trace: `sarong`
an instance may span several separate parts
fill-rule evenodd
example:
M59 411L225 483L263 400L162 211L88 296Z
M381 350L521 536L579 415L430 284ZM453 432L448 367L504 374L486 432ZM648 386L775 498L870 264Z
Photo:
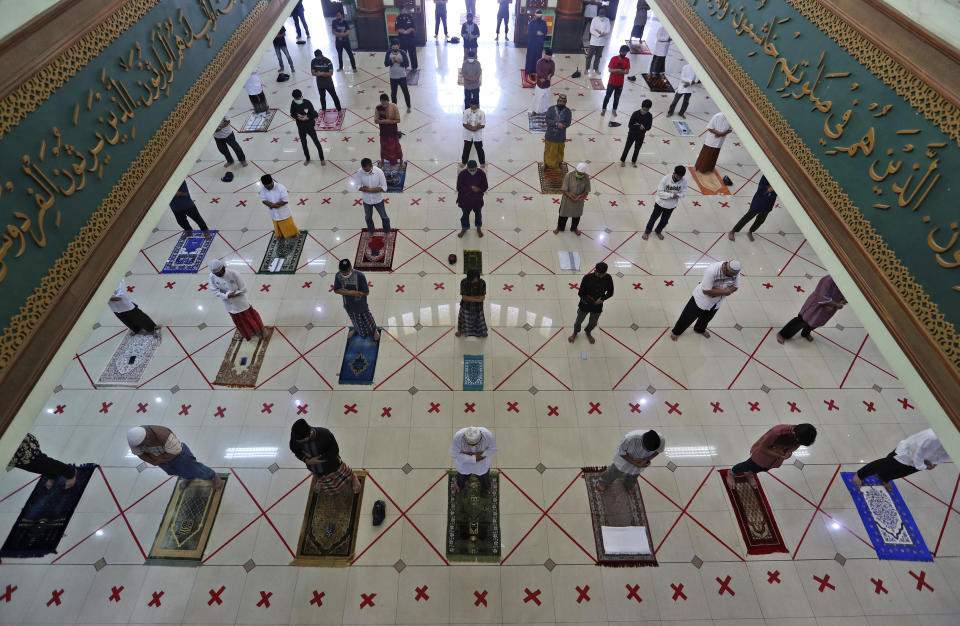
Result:
M564 158L565 142L554 142L546 141L544 149L544 163L546 167L555 168L559 168Z
M532 110L537 114L545 114L550 105L551 87L543 88L536 86L534 88L534 96Z
M458 318L458 325L457 330L462 336L475 337L485 337L488 333L488 329L485 321L485 317L481 303L470 302L468 303L461 302ZM479 304L480 308L473 308L469 305L476 305Z
M387 126L381 126L380 141L380 152L381 160L385 163L388 161L402 161L403 155L395 124ZM391 129L386 132L386 128Z
M718 157L720 152L720 148L716 148L705 145L704 144L695 164L695 170L698 172L709 173L714 171Z
M295 237L300 233L292 217L290 217L280 221L274 221L274 231L276 239L283 239Z
M264 329L263 323L257 311L251 305L249 308L239 313L230 313L232 319L238 331L244 339L249 340L254 333L262 333Z
M373 334L377 329L375 321L371 313L369 310L359 312L347 310L347 313L353 324L355 330L359 336L365 338Z
M352 482L354 474L351 468L340 460L340 465L335 471L327 474L316 474L317 478L316 486L318 493L337 493L343 489L343 487ZM311 466L315 468L320 466Z

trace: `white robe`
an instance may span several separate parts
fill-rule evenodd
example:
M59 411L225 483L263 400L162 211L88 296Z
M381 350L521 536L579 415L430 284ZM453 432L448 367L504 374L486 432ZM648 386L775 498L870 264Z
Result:
M550 105L551 95L551 87L543 88L536 86L534 88L534 97L532 110L537 114L545 114Z
M458 473L466 475L482 475L488 472L490 468L490 458L498 449L497 444L492 434L488 429L481 427L481 441L473 447L464 440L464 435L468 428L460 429L455 435L452 442L450 455L456 460L456 469ZM478 462L473 455L463 454L467 452L481 452L485 458Z
M246 310L251 306L247 297L247 291L244 282L237 272L227 269L222 277L217 276L211 272L209 276L211 290L215 296L223 300L227 312L235 314L240 313ZM229 299L226 295L231 292L238 292L238 295Z

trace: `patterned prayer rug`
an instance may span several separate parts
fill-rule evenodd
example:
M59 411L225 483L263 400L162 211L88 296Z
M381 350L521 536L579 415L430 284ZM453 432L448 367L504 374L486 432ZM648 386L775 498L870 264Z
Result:
M687 122L682 120L672 120L673 125L679 134L683 136L690 136L694 134L692 130Z
M415 70L408 69L406 74L407 82L407 86L417 86L419 83L419 79L420 73L419 69Z
M266 132L269 128L276 114L277 109L270 109L264 113L253 113L247 118L240 132Z
M731 195L731 191L723 182L716 170L709 173L705 173L697 172L693 166L688 166L687 171L691 176L703 195Z
M665 75L658 76L651 78L648 73L642 73L641 75L652 92L669 93L673 93L675 90Z
M606 87L601 79L597 78L590 78L590 82L592 90L606 90Z
M926 546L921 534L910 512L898 491L894 482L891 482L892 490L888 492L882 485L877 476L872 476L863 481L863 486L859 489L852 481L854 472L842 472L841 476L854 501L863 523L879 559L886 560L919 561L934 561L933 557Z
M205 256L217 234L218 230L210 230L210 239L205 238L201 231L192 231L190 235L183 233L176 243L161 272L162 273L197 273L203 265Z
M371 336L364 338L357 334L347 339L339 377L339 385L368 385L373 383L380 342Z
M522 67L520 70L521 76L521 87L527 89L527 88L532 89L536 84L536 79L535 74L529 76Z
M641 54L648 55L652 54L652 51L644 40L637 41L636 39L628 39L624 41L630 48L630 54Z
M462 386L464 391L478 391L483 390L484 382L484 366L483 355L464 355L463 372L463 384Z
M545 114L528 113L528 123L529 131L536 133L546 133L546 123Z
M145 370L161 341L160 335L151 334L132 334L128 332L124 335L123 339L97 381L96 386L100 388L110 387L135 388L139 384Z
M0 551L0 558L37 558L56 552L57 547L81 498L97 464L84 464L77 467L77 481L70 490L63 489L63 480L58 480L49 491L45 486L46 479L42 477L38 480L33 491L21 511Z
M265 327L263 337L252 337L250 341L245 341L237 330L235 332L217 375L212 384L230 387L255 387L257 379L267 347L273 334L273 327Z
M463 75L462 72L462 68L458 68L458 77L457 84L462 86L464 83Z
M337 131L341 130L345 115L345 110L336 111L335 109L324 111L317 119L315 125L315 130L320 131Z
M354 494L351 485L347 484L338 494L315 493L316 477L312 479L295 557L289 565L323 567L344 567L349 565L354 556L366 475L366 470L353 470L361 483L361 493Z
M392 230L388 235L384 235L382 229L378 229L373 235L366 230L361 231L361 235L358 244L357 252L354 263L355 268L362 271L390 271L392 267L397 234L397 230Z
M494 493L488 493L480 487L478 476L470 476L463 489L454 494L457 472L452 470L448 472L448 513L446 543L446 557L451 562L471 562L498 563L501 558L502 539L500 529L499 492L499 473L493 470L488 473Z
M648 521L639 487L633 494L628 493L620 482L615 482L602 493L596 490L596 486L602 473L606 470L606 466L597 468L583 468L583 476L586 486L597 553L597 565L619 567L658 566L655 554L607 554L603 546L602 526L620 527L635 526L646 528L647 542L652 549L653 544Z
M747 553L753 555L769 554L779 552L788 552L760 483L753 487L746 478L737 479L733 491L727 486L726 479L729 469L719 470L721 481L730 500L747 549Z
M384 167L381 162L377 160L376 165L382 169L385 175L387 182L387 193L397 193L402 192L404 188L407 165L406 160L399 165L393 164Z
M301 254L307 239L307 230L300 230L297 237L277 240L276 233L272 233L259 269L257 274L292 274L296 272Z
M559 168L547 168L544 163L538 161L537 165L541 188L541 192L545 194L560 194L563 180L568 170L567 163L561 163Z
M482 275L482 251L476 250L463 250L463 272L464 274L473 269L480 271Z
M225 484L220 490L214 489L212 481L196 480L181 490L180 486L183 479L178 478L159 529L145 565L200 566L205 548L209 538L229 475L228 473L218 474Z

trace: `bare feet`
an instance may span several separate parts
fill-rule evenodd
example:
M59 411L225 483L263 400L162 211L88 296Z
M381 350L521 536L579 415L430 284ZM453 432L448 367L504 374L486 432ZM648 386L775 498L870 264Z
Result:
M778 332L776 335L776 339L779 344L784 344L785 342L785 338Z
M310 162L310 160L308 159L303 162L304 166L308 166Z
M758 486L758 480L755 474L751 473L746 473L747 480L750 485L755 488L759 487Z
M620 167L625 167L625 161L621 161L620 163Z
M77 476L75 475L71 478L66 480L64 484L64 489L67 490L71 488L76 484L77 480Z
M458 331L455 332L455 337L459 337L458 338L462 336L462 333Z
M215 477L213 481L213 487L215 490L219 490L223 488L224 484L224 481L218 476L220 475L215 475Z
M356 494L360 493L361 489L361 484L358 477L355 474L353 477L353 490L354 494Z
M246 161L241 161L241 166L246 167L248 166L248 162Z
M607 487L601 483L598 482L595 487L596 491L600 493L602 493L606 491Z
M649 235L648 233L644 233L642 236L643 241L644 240L648 240L649 239Z
M553 232L553 234L557 235L560 232L559 229L554 229Z
M467 232L467 230L465 228L458 233L458 238L463 238L463 237Z
M888 482L881 482L884 487L888 492L892 492L893 491L893 487L891 482L887 481Z
M631 164L633 168L637 168L638 166L636 162L632 162Z
M671 332L670 335L670 339L675 342L677 341L679 336Z
M53 486L55 484L55 480L53 479L47 479L44 484L45 488L49 491Z
M611 113L612 117L617 117L617 112L616 110L612 110Z
M379 341L380 339L380 332L375 330L373 334L373 337L374 341Z
M711 333L707 330L704 330L702 334L703 337L705 338L709 338L711 337Z
M204 231L203 234L203 235L206 240L210 240L212 238L212 234L208 231Z
M460 490L460 487L458 483L455 480L452 487L453 493L457 494Z
M809 335L802 335L804 339L805 339L810 342L814 342L813 341L812 335L807 334Z
M600 112L600 116L605 116L606 112L606 110L602 109Z
M356 335L356 330L349 330L347 338L349 339Z
M325 160L321 160L320 162L321 166L325 166L326 165L326 161Z
M580 236L582 235L582 231L578 230L574 230L573 232L578 236Z
M595 344L596 342L595 338L589 333L585 333L586 336L590 344Z
M851 480L858 488L863 486L862 485L862 481L858 475L854 474Z
M656 233L657 237L661 240L664 240L665 238L663 234L658 232Z
M479 237L484 237L484 234L481 228L479 227L476 228L478 236Z
M182 490L186 489L193 481L194 480L183 480L181 479L179 483L179 488Z
M731 490L735 489L735 474L731 471L727 473L725 480L727 487Z
M576 332L574 333L568 337L568 342L572 343L575 341L577 334Z
M728 232L728 239L731 241L735 241L735 234L733 231L729 231L731 232Z
M747 235L749 240L752 242L755 241L755 237L754 237L753 233L748 231Z

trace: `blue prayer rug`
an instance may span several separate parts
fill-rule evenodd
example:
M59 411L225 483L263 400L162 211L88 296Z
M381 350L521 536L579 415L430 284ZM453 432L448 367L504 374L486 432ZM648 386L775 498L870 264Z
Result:
M352 337L348 338L341 367L339 378L339 385L368 385L373 383L380 342L371 336L364 338L357 334Z
M384 166L380 160L375 164L383 170L387 183L387 193L397 193L402 192L404 188L407 165L406 161L399 164L391 164Z
M679 134L683 136L690 136L694 134L688 123L686 121L676 120L672 120L673 125Z
M934 561L933 557L928 549L916 524L895 485L891 482L892 490L887 492L876 475L863 481L863 486L859 489L852 481L854 472L843 472L841 475L847 488L851 495L879 559L886 560L921 561Z
M484 368L483 355L464 355L463 376L463 384L462 386L464 391L478 391L483 389L484 383Z
M218 232L217 230L210 230L211 238L207 240L201 231L192 231L191 235L182 234L175 245L173 250L160 273L197 273L204 263L205 256Z

